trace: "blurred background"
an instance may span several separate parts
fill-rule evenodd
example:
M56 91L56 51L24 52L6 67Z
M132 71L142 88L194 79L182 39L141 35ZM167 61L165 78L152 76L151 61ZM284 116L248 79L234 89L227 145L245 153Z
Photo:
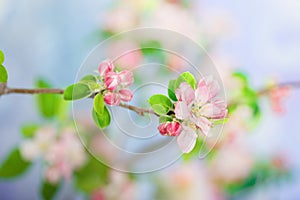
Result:
M244 2L212 0L208 1L171 0L145 1L132 0L116 1L38 1L0 0L0 48L5 54L5 65L9 73L8 86L34 88L37 78L44 77L55 87L64 88L74 82L78 70L90 51L100 42L117 33L140 27L151 27L164 28L181 33L199 43L205 48L218 69L223 81L228 99L232 103L230 109L230 121L226 124L223 135L210 157L200 161L195 155L185 157L171 166L158 172L138 175L129 175L109 170L103 179L108 180L98 184L85 177L88 170L82 170L90 161L76 137L69 136L70 116L52 118L40 111L33 96L8 95L0 97L0 122L1 132L0 161L3 162L15 147L20 147L22 159L30 161L31 165L22 176L0 178L0 199L51 199L52 187L41 188L45 179L52 186L60 185L54 199L219 199L300 199L300 192L299 125L299 106L300 90L288 87L277 87L278 83L300 81L299 53L300 41L300 2L296 0L257 0ZM50 132L54 123L56 128L58 123L64 127L63 134L53 140L61 142L74 141L67 150L78 156L82 154L82 159L75 160L68 175L55 173L52 167L52 160L41 154L33 162L33 156L26 158L25 142L38 141L38 133ZM176 57L161 55L154 52L140 51L121 59L117 65L126 68L141 64L143 59L153 59L171 67L169 72L162 72L162 78L172 77L172 70L179 71L187 70ZM34 138L24 138L20 132L22 127L33 123L39 124ZM108 49L106 53L115 55L119 49L141 47L145 44L130 41L125 44L118 44L112 49ZM273 85L277 86L262 96L257 96L254 92ZM158 48L164 45L155 41L148 42ZM8 167L17 169L20 165L16 163ZM88 122L82 121L83 127L90 127ZM51 132L61 132L57 129ZM207 147L213 145L208 142Z

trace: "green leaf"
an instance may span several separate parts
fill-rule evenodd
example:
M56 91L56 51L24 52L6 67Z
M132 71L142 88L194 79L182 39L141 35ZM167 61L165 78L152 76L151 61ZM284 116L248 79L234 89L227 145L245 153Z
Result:
M168 108L163 106L160 104L154 104L156 105L152 105L152 108L154 112L160 115L164 115L168 113L169 109Z
M4 62L5 58L3 51L0 50L0 65Z
M196 87L196 81L193 75L189 72L185 72L181 74L176 81L175 89L177 89L180 85L183 82L187 82L194 90Z
M168 90L168 95L170 98L171 99L174 101L178 101L176 95L175 96L176 87L175 89L176 84L176 80L171 80L169 81Z
M229 118L226 118L222 119L214 120L212 121L214 125L218 125L227 123L229 120Z
M6 68L2 65L0 63L0 83L6 83L8 79L8 74Z
M100 115L102 115L104 111L104 105L105 107L104 100L102 94L99 93L95 96L94 101L94 110Z
M59 184L53 184L46 181L44 181L41 188L41 194L43 199L46 200L50 200L54 198L59 188Z
M172 117L168 116L160 116L159 119L159 123L167 122L171 122L172 121Z
M55 94L40 94L36 96L37 106L38 104L38 109L41 115L46 118L51 118L55 116L59 111L60 106L62 99L63 98L59 95ZM52 88L51 84L46 81L47 80L42 79L38 79L35 84L37 88Z
M102 129L108 126L109 126L111 120L110 113L107 107L105 106L104 105L104 110L103 114L98 114L93 108L92 115L93 119L95 123L98 127Z
M168 112L172 107L173 109L173 105L171 101L167 96L159 94L158 94L151 96L148 101L154 111L155 112L160 115L168 113Z
M89 97L92 93L92 92L87 84L81 83L76 83L67 87L64 93L64 99L67 100L76 100L85 98Z
M105 165L103 164L95 158L91 156L90 159L85 166L80 169L75 173L76 179L76 187L82 191L88 193L100 188L102 186L108 183L108 176L109 168Z
M26 124L28 125L24 125L21 129L21 134L22 132L23 137L28 138L32 138L35 134L39 127L39 125L35 124Z
M83 77L80 81L84 82L88 81L89 83L89 81L93 82L97 82L97 80L95 76L91 75L87 75Z
M20 152L20 150L16 148L9 154L0 167L0 178L12 178L22 174L23 173L28 169L31 163L24 160L21 155Z

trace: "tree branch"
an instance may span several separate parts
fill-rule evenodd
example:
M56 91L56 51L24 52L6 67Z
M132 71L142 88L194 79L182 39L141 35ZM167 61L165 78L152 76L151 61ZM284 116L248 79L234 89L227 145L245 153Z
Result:
M48 88L25 89L27 88L10 88L6 86L6 83L0 83L0 96L10 94L32 94L30 95L39 94L63 94L64 90L62 89ZM300 81L295 81L293 82L288 82L279 84L272 87L260 89L257 93L257 95L260 96L266 95L274 89L274 88L279 87L284 87L289 86L295 88L300 88ZM145 113L152 114L158 116L160 116L157 114L151 109L142 108L131 105L121 103L119 106L130 110L135 112L139 115L144 116ZM95 96L91 96L92 99Z

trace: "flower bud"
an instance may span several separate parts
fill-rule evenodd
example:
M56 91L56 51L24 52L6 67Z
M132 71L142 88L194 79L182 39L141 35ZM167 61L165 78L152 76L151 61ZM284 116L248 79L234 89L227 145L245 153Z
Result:
M133 94L131 90L127 89L121 89L119 92L120 97L122 101L127 102L128 102L133 98Z
M104 94L104 102L109 105L117 105L117 107L120 103L120 96L118 94L109 92L109 93Z
M127 87L131 85L133 82L134 81L133 74L132 72L127 70L123 70L119 75L121 80L121 84L123 87Z
M107 89L111 91L117 90L116 89L118 85L119 85L121 80L118 74L114 72L108 72L105 77L104 80L104 84Z
M109 72L113 72L114 68L114 66L112 62L107 60L105 61L104 61L101 63L100 64L98 68L98 69L100 76L104 76Z

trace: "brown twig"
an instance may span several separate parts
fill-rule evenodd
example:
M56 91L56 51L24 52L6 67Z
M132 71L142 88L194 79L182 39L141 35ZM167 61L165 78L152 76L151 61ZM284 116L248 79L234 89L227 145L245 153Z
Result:
M32 89L18 88L10 88L6 86L6 83L0 83L0 95L15 94L61 94L65 93L63 89L43 88ZM267 95L273 89L277 87L284 87L289 86L295 88L300 88L300 82L288 82L279 84L272 87L264 88L258 91L257 94L259 96ZM151 109L142 108L131 105L121 103L119 106L130 110L135 112L139 115L144 116L145 113L152 114L158 116L160 116L157 114ZM93 96L90 97L93 98Z

